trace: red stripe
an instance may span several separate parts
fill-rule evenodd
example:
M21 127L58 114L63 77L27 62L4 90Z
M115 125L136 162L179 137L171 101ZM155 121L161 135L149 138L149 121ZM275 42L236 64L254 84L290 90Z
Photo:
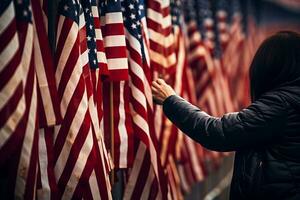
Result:
M172 33L172 31L171 26L164 28L162 28L162 24L161 26L160 22L157 22L149 18L147 18L147 23L148 29L152 29L153 31L157 32L163 36L167 37L168 36ZM151 35L150 38L151 40Z
M84 87L84 82L83 77L81 77L77 85L70 102L69 101L68 107L66 111L66 115L65 115L58 134L56 140L54 144L54 163L56 163L56 162L64 144L71 126L72 120L70 119L74 119L76 112L84 93L85 88Z
M113 23L111 24L105 24L105 25L102 31L102 34L104 38L107 36L116 36L121 35L119 36L124 36L124 27L123 23Z
M105 47L105 51L106 53L107 59L122 58L126 58L127 56L126 51L126 47L124 46L116 46L114 47Z
M116 69L114 70L110 69L109 74L108 80L112 81L127 80L128 80L128 69Z

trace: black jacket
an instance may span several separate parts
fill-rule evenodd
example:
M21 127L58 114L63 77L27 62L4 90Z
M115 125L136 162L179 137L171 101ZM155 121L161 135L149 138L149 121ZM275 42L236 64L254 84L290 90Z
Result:
M232 180L230 198L234 200L253 199L276 199L280 200L289 199L300 199L300 87L285 87L266 93L248 107L239 112L226 114L220 118L213 117L207 114L178 96L174 95L167 98L163 104L164 113L169 119L187 135L210 150L221 151L236 151L233 176Z

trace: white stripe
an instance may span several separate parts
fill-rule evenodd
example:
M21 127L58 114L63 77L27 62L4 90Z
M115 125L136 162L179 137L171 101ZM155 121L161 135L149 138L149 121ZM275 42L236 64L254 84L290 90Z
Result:
M94 169L90 177L89 182L90 187L93 199L97 200L101 200L101 198L99 189L100 185L99 187L98 184L96 177L95 171Z
M98 62L103 63L107 63L107 61L105 53L103 52L98 51L97 54L97 56Z
M44 129L40 129L39 132L39 158L40 172L42 188L41 189L37 191L38 199L42 200L50 200L50 194L51 194L48 176L48 172L47 168L48 164L48 157L46 144L45 137L45 133Z
M99 15L99 14L97 6L92 6L92 14L94 18L97 17L98 19Z
M151 186L154 180L155 176L154 172L152 167L150 165L150 167L146 181L146 182L143 188L142 194L140 199L149 199L149 195L151 190Z
M133 113L134 114L133 119L134 123L142 129L143 131L147 136L150 141L150 139L149 128L148 123L145 119L140 116L140 115Z
M134 61L133 59L129 58L130 66L131 71L138 77L143 81L145 80L145 76L144 71L143 72L142 66L141 66Z
M101 29L96 28L95 31L96 38L99 40L103 40Z
M14 8L13 1L11 1L10 5L6 8L4 12L0 17L0 36L3 33L13 20L15 17L15 12Z
M115 35L111 36L106 36L104 39L104 46L107 47L115 47L126 46L125 35Z
M79 17L79 30L81 30L84 26L85 28L86 23L85 25L85 19L84 12L82 12L82 13Z
M13 37L10 41L8 45L5 48L0 54L0 74L2 71L13 58L18 50L19 48L18 34L17 36L16 32Z
M128 69L128 59L126 58L116 58L112 59L107 59L107 62L109 70L113 70Z
M156 30L149 29L149 33L150 39L154 41L165 48L169 48L170 46L174 45L174 40L175 42L174 35L172 34L168 34L170 35L166 36L160 33L155 31Z
M124 95L124 91L125 81L121 81L120 84L120 96L119 113L120 120L119 121L118 128L120 135L119 134L120 139L120 158L119 162L120 168L124 168L128 167L127 164L128 142L128 137L125 122L125 114Z
M49 90L47 78L44 64L42 59L41 50L41 49L38 38L36 35L34 42L34 49L35 67L38 80L38 84L40 88L41 97L43 105L43 109L45 110L46 119L47 121L47 125L55 125L56 120L55 118L54 107L52 106L58 106L52 104L50 92Z
M62 50L61 54L59 58L57 69L55 73L56 84L57 83L59 83L61 79L62 74L66 64L70 56L70 53L75 43L78 36L78 27L76 23L73 23L71 27L68 35L66 41L62 41L64 42L64 46Z
M150 49L150 54L151 60L152 60L157 63L158 63L164 67L167 68L176 64L176 57L175 53L173 53L167 57L164 56L159 53L156 52Z
M204 175L203 174L203 170L201 168L199 161L197 157L197 154L195 148L194 143L190 138L186 137L185 140L186 138L187 145L187 149L188 149L192 164L193 168L195 171L196 180L198 181L203 180Z
M136 156L135 157L134 164L125 189L124 194L124 200L127 200L132 199L132 194L135 188L135 185L137 182L138 177L141 172L141 168L143 161L145 157L146 149L146 147L144 143L140 142L139 145Z
M36 126L37 104L36 83L36 79L34 76L33 90L29 111L29 115L26 128L24 140L22 146L22 147L19 164L18 165L18 170L16 179L15 194L16 198L21 200L24 196L27 178L29 174L28 173L29 168L30 164L32 149L33 145L34 137L38 137L36 134ZM26 48L25 51L27 51ZM29 175L32 176L32 174Z
M63 200L67 200L72 199L73 194L79 181L79 177L81 177L83 171L86 165L87 160L89 156L93 146L93 142L92 133L91 129L89 129L89 132L85 141L80 151L80 153L78 157L74 166L74 168L71 174L71 176L67 184L63 194L62 197Z
M166 15L168 16L163 17L161 13L159 13L152 9L147 9L147 18L148 18L152 20L161 25L163 29L167 28L172 26L171 21L171 15Z
M181 185L185 193L186 191L186 193L190 192L190 188L186 179L185 173L182 165L180 164L176 167L178 167L179 174L181 182Z
M126 28L125 33L126 37L129 42L129 43L131 47L132 48L138 53L141 58L141 45L139 41L129 33L127 29Z
M111 13L106 13L105 16L105 24L110 24L123 23L123 19L122 14L121 12L109 12Z
M177 94L180 94L182 89L182 76L185 63L184 64L185 58L185 49L184 38L182 37L180 37L179 42L179 50L177 59L176 74L175 80L174 89Z
M58 158L56 164L54 168L56 175L57 180L59 180L62 173L64 169L66 163L69 156L70 151L78 134L78 132L84 120L85 115L88 109L88 103L86 97L86 91L85 89L83 96L79 105L78 106L77 111L74 117L72 122L65 142ZM54 133L57 135L58 132Z
M62 31L63 25L66 18L62 15L59 16L59 17L57 29L56 35L57 33L56 38L56 46L58 43L58 41L60 37L60 35ZM72 27L73 27L75 23L74 23L71 28L70 31L70 32L74 32L72 31Z
M26 108L24 94L18 103L14 112L10 114L10 115L9 119L5 122L5 124L0 130L0 149L3 146L16 128L23 116Z

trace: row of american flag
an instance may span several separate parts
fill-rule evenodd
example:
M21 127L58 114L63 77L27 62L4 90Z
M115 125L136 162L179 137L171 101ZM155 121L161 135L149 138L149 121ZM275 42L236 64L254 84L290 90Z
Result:
M116 180L115 171L122 169L124 185L122 197L126 199L183 199L184 194L189 192L194 183L204 180L210 171L206 163L213 163L214 168L218 167L224 154L209 151L182 134L162 113L162 108L152 103L151 81L161 77L174 87L177 93L211 114L218 116L247 105L248 99L245 93L247 89L247 69L257 38L247 37L255 32L255 24L251 18L241 14L251 9L249 1L229 0L92 0L60 0L57 11L56 36L54 54L50 48L48 37L48 0L0 0L0 153L1 195L9 199L112 199L111 189ZM245 23L248 28L246 34Z

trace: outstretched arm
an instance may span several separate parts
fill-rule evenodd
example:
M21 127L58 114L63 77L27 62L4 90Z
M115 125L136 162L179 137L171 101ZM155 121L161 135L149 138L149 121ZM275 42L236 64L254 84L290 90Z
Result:
M179 128L190 137L209 149L219 151L234 151L246 147L268 143L279 137L285 124L286 111L284 102L280 97L272 95L265 95L260 99L241 111L236 113L229 113L219 118L213 117L202 111L198 107L194 106L177 95L172 94L165 98L163 98L163 107L165 115ZM162 88L157 88L154 92L154 98L159 95L158 91L163 89L166 86L162 86Z

